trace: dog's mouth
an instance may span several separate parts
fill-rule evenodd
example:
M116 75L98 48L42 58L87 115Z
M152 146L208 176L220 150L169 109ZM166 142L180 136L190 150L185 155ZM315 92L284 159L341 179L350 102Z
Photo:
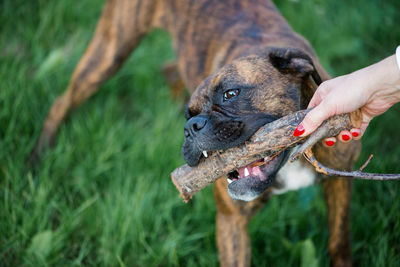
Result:
M234 123L230 123L231 119L214 121L203 115L199 115L191 118L185 126L185 141L182 148L183 157L189 166L193 167L198 165L201 160L208 158L208 154L217 151L227 149L244 144L261 126L273 121L278 118L271 115L261 114L253 118L247 117L246 122L241 123L240 131L232 131L236 127ZM250 201L256 198L272 185L276 174L286 157L287 152L283 152L274 157L262 158L227 174L229 184L228 187L228 193L232 199L246 201Z
M282 164L286 158L287 152L285 151L278 155L273 157L269 157L263 158L253 162L246 166L240 168L229 173L227 178L228 184L228 192L231 198L237 200L250 201L254 199L264 192L273 182L276 174Z

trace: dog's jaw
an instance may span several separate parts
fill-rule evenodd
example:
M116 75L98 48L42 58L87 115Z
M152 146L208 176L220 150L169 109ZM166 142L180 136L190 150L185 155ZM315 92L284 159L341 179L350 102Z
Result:
M228 192L231 198L235 200L252 201L265 191L267 188L271 186L275 179L275 175L286 160L288 153L285 151L280 154L272 158L269 157L259 160L232 172L228 174Z

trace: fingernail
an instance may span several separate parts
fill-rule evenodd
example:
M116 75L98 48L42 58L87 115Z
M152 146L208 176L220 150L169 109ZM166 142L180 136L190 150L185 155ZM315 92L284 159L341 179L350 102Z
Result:
M344 141L348 141L350 138L351 137L347 134L342 134L342 138Z
M302 135L303 133L304 135L305 130L302 124L300 124L295 130L293 134L293 136L297 137Z
M331 140L328 140L324 143L328 146L332 146L336 143L335 142Z
M357 131L351 131L352 136L355 137L357 137L361 134Z

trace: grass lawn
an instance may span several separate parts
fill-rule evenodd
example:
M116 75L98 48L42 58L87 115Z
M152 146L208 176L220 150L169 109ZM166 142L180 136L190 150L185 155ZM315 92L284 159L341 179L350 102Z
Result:
M170 39L166 33L157 31L146 38L117 75L103 85L101 90L81 107L74 111L60 129L56 146L46 154L35 172L25 163L39 133L42 123L53 100L64 91L74 68L90 39L104 0L59 1L41 0L35 1L1 0L0 8L0 266L217 266L218 260L215 243L215 210L211 187L199 194L188 204L183 203L169 178L170 171L183 163L180 150L183 142L184 104L173 100L160 72L160 66L166 61L174 58ZM375 62L393 53L400 40L400 4L399 0L381 1L310 0L298 1L282 1L276 1L277 6L297 31L305 36L313 45L327 70L333 75L340 75ZM265 266L267 262L274 266L328 266L326 211L319 185L273 198L254 219L249 226L252 242L253 266ZM355 181L351 213L354 266L400 266L400 182ZM372 152L375 156L366 171L400 173L400 103L382 116L374 120L366 133L360 163Z

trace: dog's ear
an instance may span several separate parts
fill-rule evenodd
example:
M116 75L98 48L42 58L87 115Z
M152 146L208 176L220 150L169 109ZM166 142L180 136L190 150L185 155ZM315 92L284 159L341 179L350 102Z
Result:
M300 107L303 109L307 108L308 104L312 97L316 89L322 82L321 76L319 74L310 56L303 52L299 50L291 48L271 48L268 53L271 64L281 72L284 73L289 73L298 77L302 77L303 81L301 88Z
M317 85L321 84L322 82L321 78L316 69L311 58L305 53L299 50L291 48L271 48L269 51L269 59L272 65L277 68L280 72L285 73L290 73L297 76L302 77L307 77L309 74L312 77Z

